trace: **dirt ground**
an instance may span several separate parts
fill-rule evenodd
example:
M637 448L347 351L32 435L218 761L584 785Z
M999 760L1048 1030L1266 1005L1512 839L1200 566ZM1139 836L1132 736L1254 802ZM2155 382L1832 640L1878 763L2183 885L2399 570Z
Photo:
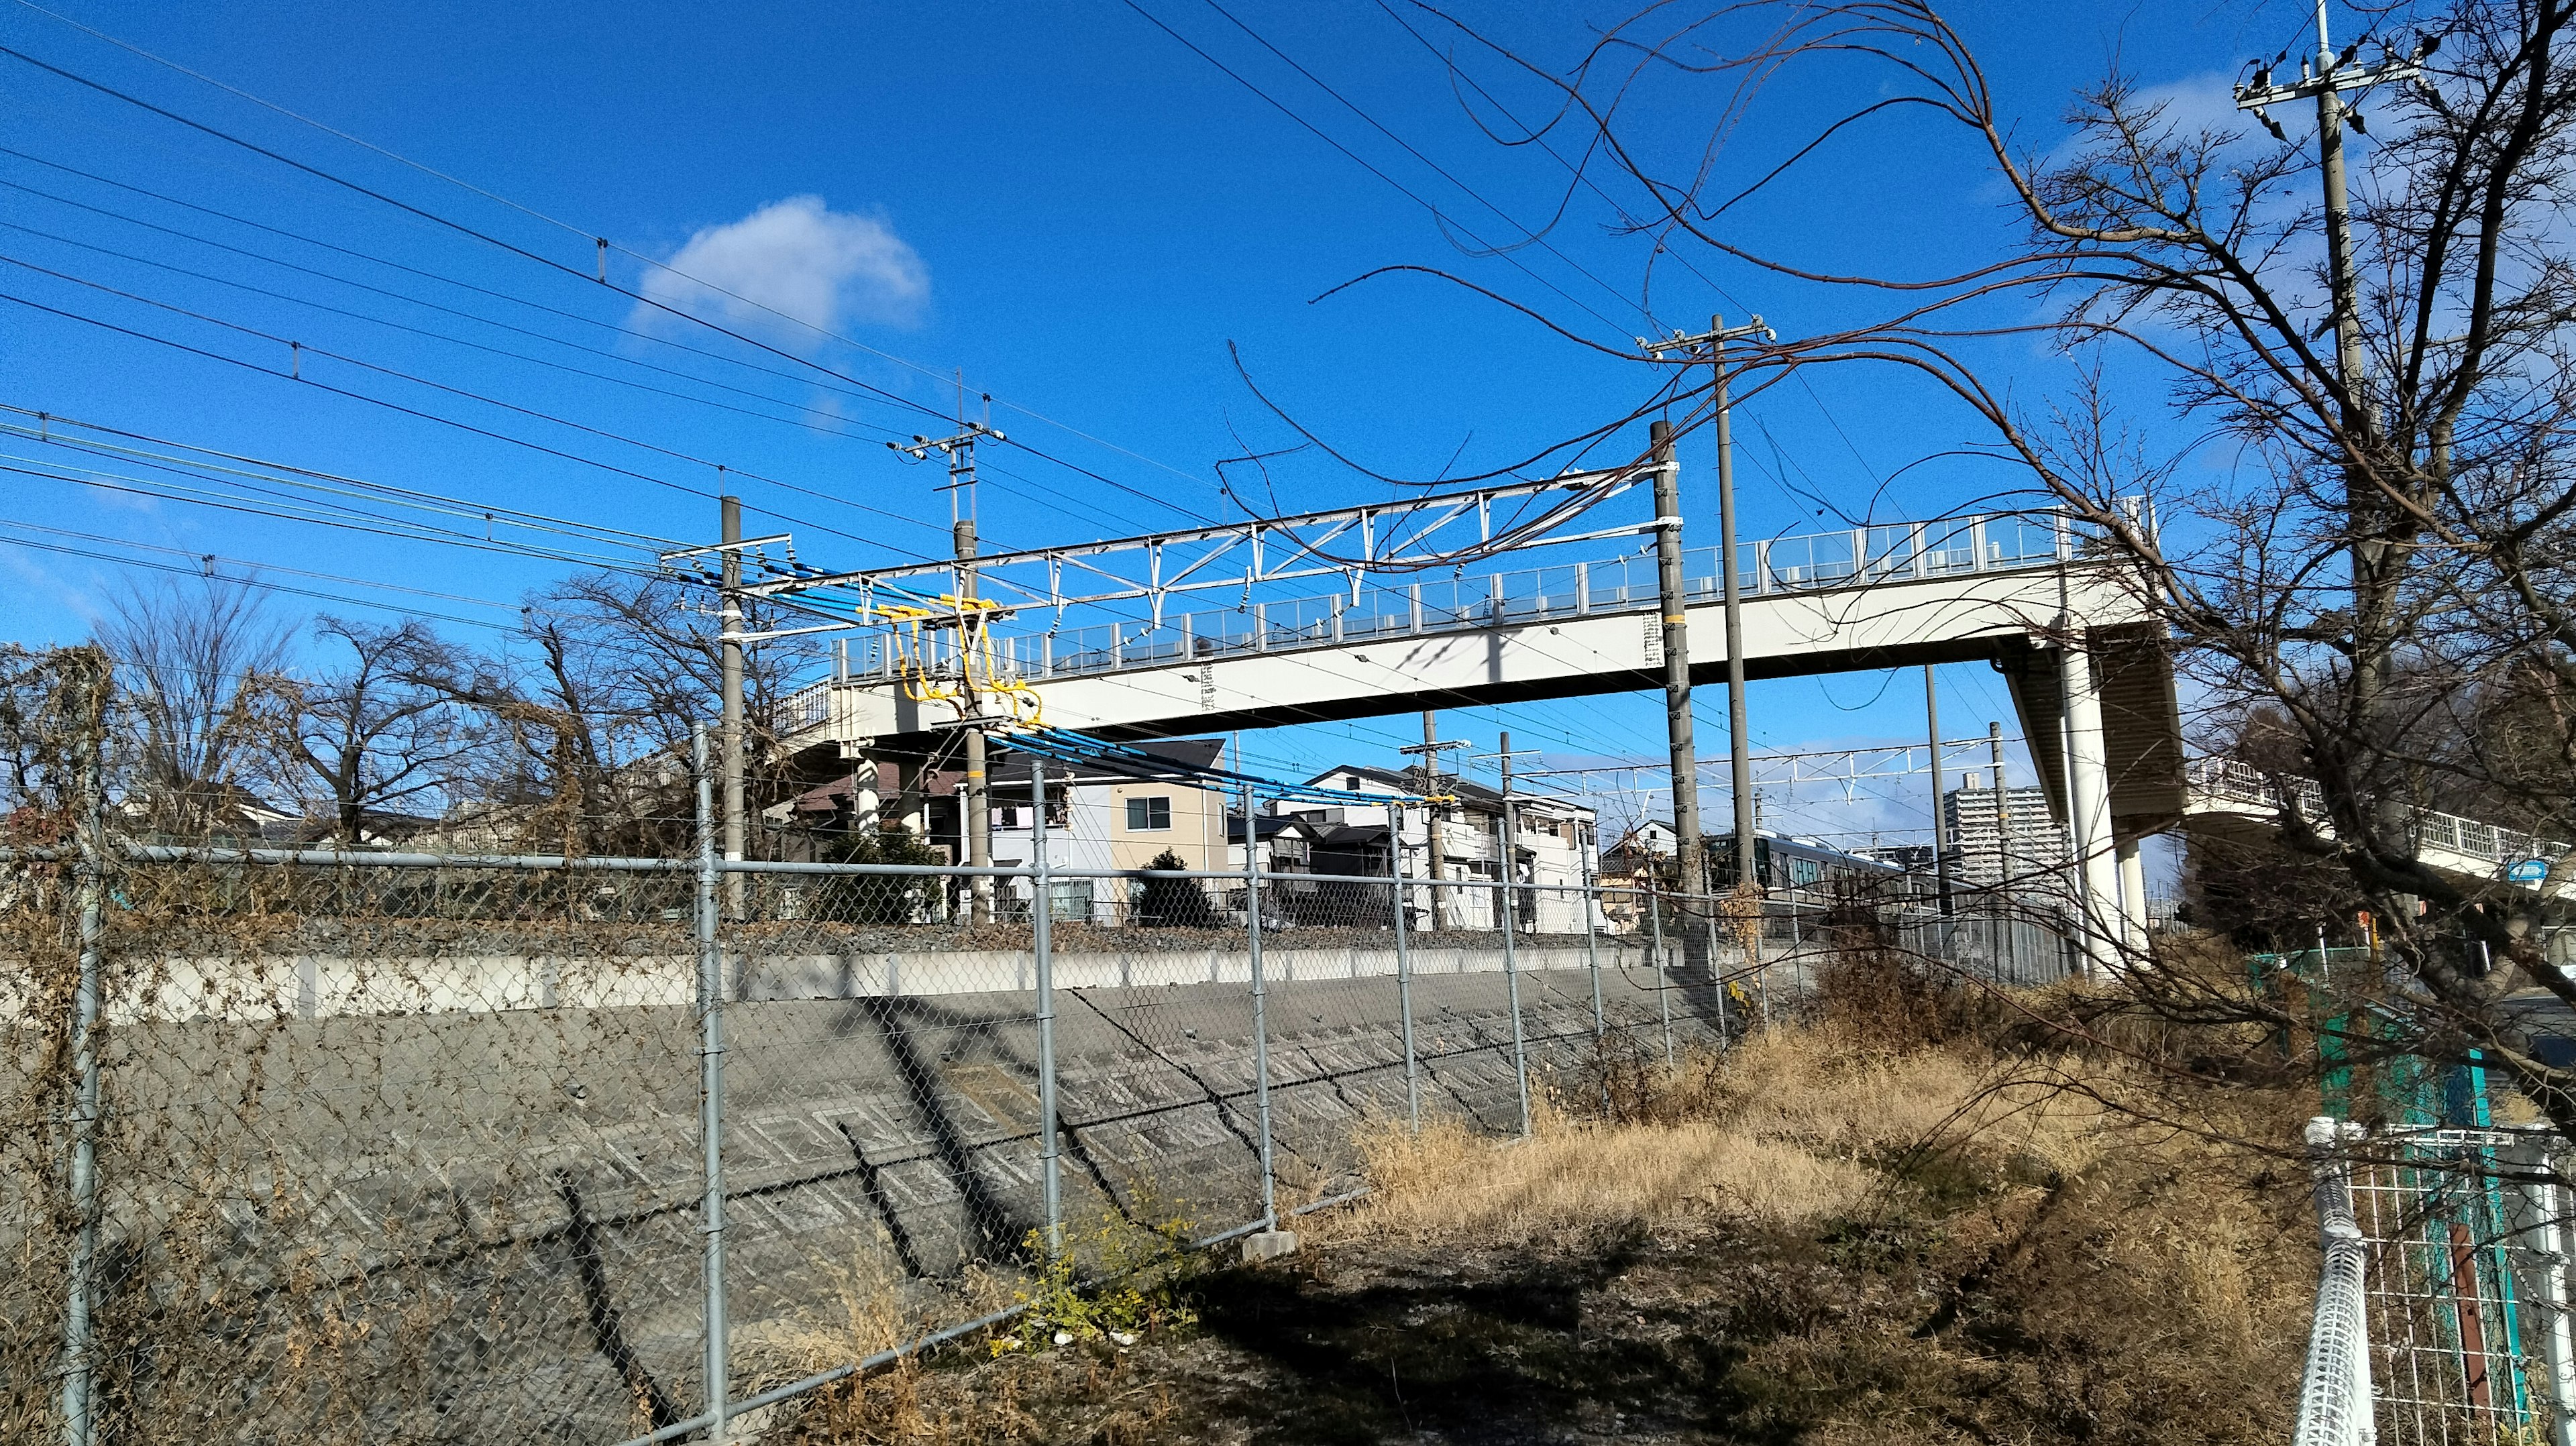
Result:
M802 1442L1521 1443L2275 1442L2287 1437L2316 1259L2303 1179L2295 1161L2098 1106L2134 1082L2118 1067L1999 1053L1980 1043L1864 1041L1828 1028L1793 1033L1616 1104L1612 1119L1551 1120L1535 1139L1507 1145L1446 1129L1372 1143L1374 1199L1302 1221L1307 1248L1286 1261L1200 1267L1157 1288L1156 1323L1123 1345L1106 1336L1000 1351L983 1341L831 1393L775 1438ZM2258 1140L2294 1117L2301 1102L2257 1097L2197 1102L2198 1119Z

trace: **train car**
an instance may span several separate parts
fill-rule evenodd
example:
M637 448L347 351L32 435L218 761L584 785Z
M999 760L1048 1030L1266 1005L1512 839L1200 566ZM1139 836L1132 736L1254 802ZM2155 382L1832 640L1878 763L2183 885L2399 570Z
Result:
M1896 865L1784 835L1757 833L1753 839L1756 876L1767 891L1827 889L1833 892L1885 896L1915 892L1910 885L1915 876ZM1733 835L1710 837L1708 847L1712 876L1721 882L1738 877Z

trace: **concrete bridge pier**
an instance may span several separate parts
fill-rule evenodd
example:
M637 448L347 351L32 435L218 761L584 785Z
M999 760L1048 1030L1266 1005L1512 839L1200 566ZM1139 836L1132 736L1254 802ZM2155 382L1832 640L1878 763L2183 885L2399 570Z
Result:
M2060 650L2059 665L2062 718L2068 762L2070 841L2075 852L2082 945L2090 972L2101 977L2118 972L2126 920L2121 907L2117 850L2112 823L2111 794L2099 686L2088 650L2071 645Z
M2134 950L2143 950L2147 947L2151 923L2146 906L2146 889L2140 836L2132 831L2121 835L2117 841L2117 859L2122 911L2127 945Z

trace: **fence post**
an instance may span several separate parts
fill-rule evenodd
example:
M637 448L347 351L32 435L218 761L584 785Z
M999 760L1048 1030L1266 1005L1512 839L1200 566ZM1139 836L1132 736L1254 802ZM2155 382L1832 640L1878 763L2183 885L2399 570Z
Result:
M1606 1028L1602 984L1594 912L1598 899L1597 881L1587 866L1584 872L1585 883L1578 893L1578 902L1583 911L1588 970L1590 974L1592 1011L1596 1041L1605 1036Z
M1032 846L1033 862L1031 918L1038 1034L1042 1180L1049 1257L1060 1256L1063 1246L1059 1119L1051 940L1052 890L1048 852L1046 759L1032 754Z
M1242 790L1248 945L1256 1073L1256 1101L1264 1231L1276 1231L1278 1223L1275 1195L1269 1056L1266 1026L1266 993L1260 917L1260 889L1253 791L1248 783Z
M1498 758L1501 780L1499 897L1502 928L1503 959L1511 1014L1514 1064L1517 1089L1521 1137L1529 1137L1532 1127L1524 1027L1516 965L1517 912L1514 892L1517 858L1517 822L1513 796L1513 753L1509 732L1498 733ZM1502 592L1501 574L1496 574L1494 586L1499 624Z
M2534 1180L2526 1185L2540 1265L2539 1293L2545 1314L2544 1356L2551 1392L2550 1446L2576 1446L2576 1326L2571 1326L2568 1284L2570 1222L2560 1205L2561 1191L2551 1180ZM2550 1164L2544 1147L2539 1162L2545 1171Z
M1513 1056L1519 1116L1519 1134L1525 1138L1532 1133L1532 1123L1524 1028L1516 965L1515 938L1517 923L1514 910L1510 835L1507 830L1503 874L1498 894L1502 902L1502 952L1511 1020ZM1508 831L1509 812L1507 804L1505 817Z
M1670 969L1660 917L1660 895L1650 888L1647 896L1650 908L1653 955L1658 976L1657 993L1668 1072L1677 1067L1670 1009Z
M1401 804L1389 804L1390 854L1394 904L1393 919L1409 1129L1418 1134L1420 1126L1417 1057L1407 921L1408 899L1402 863L1403 810Z
M1716 1035L1720 1054L1725 1054L1730 1046L1728 1027L1727 992L1731 982L1718 966L1720 956L1716 912L1716 895L1701 896L1708 907L1703 921L1706 932L1709 963L1717 1021Z
M2368 1247L2354 1217L2348 1163L2339 1153L2340 1144L2357 1137L2360 1129L2323 1116L2309 1120L2303 1133L2310 1157L2323 1256L2292 1446L2354 1446L2373 1438L2368 1329L2363 1291Z
M723 1446L727 1435L728 1360L723 1237L725 1224L722 1147L723 1106L723 973L718 931L718 876L706 728L701 722L693 731L697 839L699 856L697 918L699 953L696 998L701 1028L701 1128L704 1156L704 1196L702 1208L704 1369L710 1442Z
M102 746L108 677L83 661L72 666L85 675L82 706L75 717L77 785L80 792L77 837L78 973L73 1001L70 1040L75 1089L67 1186L76 1227L68 1268L62 1367L63 1440L66 1446L89 1446L95 1440L91 1305L99 1222L96 1192L96 1157L102 1090L96 1031L101 1010L101 949L104 853L104 800Z

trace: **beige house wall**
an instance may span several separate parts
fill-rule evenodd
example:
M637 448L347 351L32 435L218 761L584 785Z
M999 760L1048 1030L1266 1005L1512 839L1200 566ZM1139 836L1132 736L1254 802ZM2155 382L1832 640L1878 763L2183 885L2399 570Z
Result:
M1227 868L1227 849L1225 799L1220 793L1179 784L1137 782L1110 786L1109 816L1110 867L1121 869L1142 869L1167 848L1175 852L1193 869L1220 871ZM1171 827L1166 830L1130 830L1127 826L1127 803L1132 798L1166 797L1171 801Z

